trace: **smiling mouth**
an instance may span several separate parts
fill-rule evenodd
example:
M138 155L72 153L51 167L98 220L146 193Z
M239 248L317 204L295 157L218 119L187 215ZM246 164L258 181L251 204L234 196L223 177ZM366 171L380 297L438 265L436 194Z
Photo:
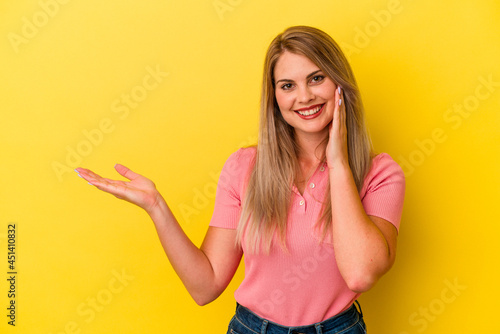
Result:
M304 110L296 110L297 113L303 116L310 116L316 114L321 110L324 105L323 103L322 105L318 105L312 108Z

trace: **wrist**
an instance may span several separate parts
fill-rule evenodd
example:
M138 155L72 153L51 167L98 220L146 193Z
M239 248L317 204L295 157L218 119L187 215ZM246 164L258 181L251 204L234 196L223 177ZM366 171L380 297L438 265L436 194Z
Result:
M156 219L154 218L159 218L165 215L169 210L168 206L162 196L158 193L155 197L155 200L153 204L149 207L145 209L145 210L150 217L154 220Z
M350 170L349 162L343 159L338 159L332 162L328 162L328 168L330 171L339 170L337 171L346 170Z

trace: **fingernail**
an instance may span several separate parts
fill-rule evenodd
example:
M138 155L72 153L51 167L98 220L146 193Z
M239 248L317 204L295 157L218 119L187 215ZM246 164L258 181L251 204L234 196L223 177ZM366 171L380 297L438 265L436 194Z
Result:
M95 184L93 184L89 182L88 183L88 184L93 186Z
M339 99L339 107L342 103L342 99Z
M82 176L78 173L77 175L82 178L84 177Z
M341 89L339 85L338 89L338 93L341 94Z

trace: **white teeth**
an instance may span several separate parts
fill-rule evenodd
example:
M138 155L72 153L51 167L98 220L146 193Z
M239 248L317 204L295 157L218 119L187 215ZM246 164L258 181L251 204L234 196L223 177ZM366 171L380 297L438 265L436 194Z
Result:
M301 111L297 111L300 115L305 116L307 116L315 114L322 108L322 106L318 106L312 109Z

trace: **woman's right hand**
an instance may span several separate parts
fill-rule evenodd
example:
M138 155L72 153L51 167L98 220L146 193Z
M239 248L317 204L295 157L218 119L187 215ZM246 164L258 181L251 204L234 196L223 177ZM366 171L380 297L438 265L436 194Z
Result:
M200 248L193 243L184 232L165 202L152 181L143 176L133 172L123 165L115 165L116 172L131 181L112 180L104 178L87 169L81 168L76 169L80 176L94 186L119 198L137 205L146 210L154 222L160 241L174 269L193 298L200 305L204 305L216 299L228 285L237 269L242 257L242 248L236 245L236 230L213 227L209 227L204 241Z
M145 210L149 214L159 207L162 201L164 201L153 182L147 178L139 174L135 173L123 165L118 164L114 166L118 173L130 181L113 180L102 177L88 169L80 168L74 169L79 175L81 177L99 189L109 193L120 199L122 199L139 206Z

